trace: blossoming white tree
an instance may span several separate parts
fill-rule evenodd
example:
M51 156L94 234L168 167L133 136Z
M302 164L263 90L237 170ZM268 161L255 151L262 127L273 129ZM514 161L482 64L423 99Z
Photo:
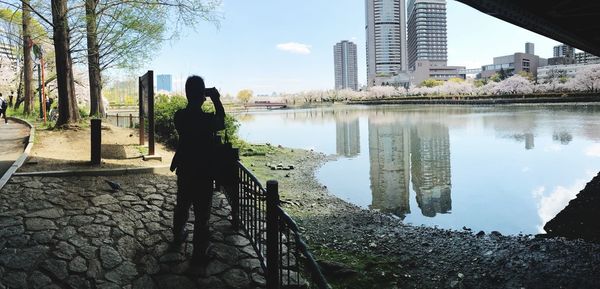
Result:
M491 91L495 94L529 94L533 93L534 89L533 88L533 84L526 78L522 76L517 74L510 77L498 83L498 85Z
M571 84L570 82L571 89L578 91L584 91L595 92L599 90L600 86L600 65L591 65L581 70L580 70L572 80Z

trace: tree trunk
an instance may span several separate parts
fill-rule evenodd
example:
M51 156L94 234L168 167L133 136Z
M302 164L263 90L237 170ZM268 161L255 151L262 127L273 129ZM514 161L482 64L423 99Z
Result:
M88 68L90 97L90 116L98 116L104 114L104 108L101 93L101 75L99 53L99 47L97 37L97 21L96 8L99 0L85 0L86 18L87 45L88 61Z
M72 62L70 52L70 40L67 13L67 0L51 0L52 12L52 20L54 28L53 35L55 54L57 78L59 116L56 125L59 126L78 122L80 118L75 95L74 83L72 67Z
M19 73L19 82L17 90L17 95L14 107L15 110L19 109L21 103L23 99L22 94L23 76L24 71L22 68L21 71Z
M31 39L30 24L30 11L29 0L22 0L22 19L23 41L23 55L24 77L24 108L23 110L24 114L29 114L33 112L33 100L34 102L32 86L33 76L33 63L31 54L32 48L33 43Z

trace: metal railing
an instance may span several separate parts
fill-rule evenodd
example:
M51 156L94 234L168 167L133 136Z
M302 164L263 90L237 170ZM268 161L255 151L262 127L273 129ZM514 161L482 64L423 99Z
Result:
M114 125L121 127L127 127L132 128L136 126L139 122L139 118L138 116L133 114L134 113L118 113L114 114L106 114L105 117L106 121Z
M258 179L244 166L238 161L238 184L229 187L223 186L224 190L232 208L233 223L237 227L244 230L256 252L257 256L266 275L267 289L294 288L312 288L327 289L331 288L321 272L319 267L302 238L297 225L293 220L279 205L278 183L272 180L267 182L266 191Z

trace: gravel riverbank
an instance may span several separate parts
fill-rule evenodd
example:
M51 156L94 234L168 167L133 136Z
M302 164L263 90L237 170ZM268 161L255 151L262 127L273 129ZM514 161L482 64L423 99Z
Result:
M529 235L503 236L496 232L486 233L448 230L403 224L401 220L390 215L363 209L348 203L330 194L325 187L316 180L315 172L323 163L334 158L315 152L268 147L266 155L246 156L243 161L263 180L278 179L284 207L304 229L304 236L319 259L327 259L344 263L345 258L331 258L331 256L357 256L354 260L369 256L368 261L346 263L347 268L357 272L343 276L327 276L332 283L341 288L421 288L600 288L600 244L577 240L537 237ZM294 165L294 170L272 170L266 164ZM366 286L360 282L360 278L375 281Z

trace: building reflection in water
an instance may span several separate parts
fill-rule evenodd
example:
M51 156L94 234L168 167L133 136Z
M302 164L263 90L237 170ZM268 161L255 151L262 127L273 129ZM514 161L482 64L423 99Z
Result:
M410 165L410 131L409 127L397 122L395 123L380 123L372 122L369 118L369 147L372 200L371 208L380 210L394 214L402 218L410 212L409 197Z
M398 122L374 122L369 119L369 145L371 188L373 196L371 208L391 213L403 218L410 212L410 183L412 175L412 185L416 195L417 204L424 216L433 217L439 213L448 213L451 209L451 177L449 131L448 127L438 123L421 123L414 125Z
M356 118L349 120L344 120L336 119L336 154L341 156L352 157L357 156L360 152L360 137L359 120L357 116Z
M449 133L448 127L433 123L421 124L412 129L411 158L411 166L413 190L416 192L416 199L421 211L424 216L433 217L438 213L448 213L451 209L451 175L450 156Z

